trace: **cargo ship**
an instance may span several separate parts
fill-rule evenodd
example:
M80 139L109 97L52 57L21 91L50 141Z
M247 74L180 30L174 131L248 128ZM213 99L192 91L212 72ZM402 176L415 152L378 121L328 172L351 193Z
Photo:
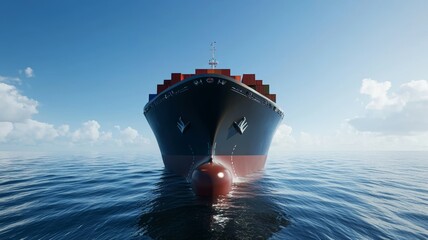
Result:
M193 74L171 73L171 79L164 80L162 84L157 84L157 94L149 94L149 101L144 108L144 114L157 140L165 167L167 170L183 176L191 183L192 188L197 195L206 196L214 196L227 194L231 189L233 182L238 178L263 169L266 161L267 155L274 133L284 116L283 112L276 104L276 95L270 93L269 86L256 78L255 74L232 75L230 69L216 69L217 62L214 56L208 61L212 68L204 69L196 69Z

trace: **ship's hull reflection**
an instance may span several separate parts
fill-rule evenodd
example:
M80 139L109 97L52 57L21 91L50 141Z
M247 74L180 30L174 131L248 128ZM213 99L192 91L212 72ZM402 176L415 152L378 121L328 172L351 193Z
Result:
M227 196L214 199L206 199L195 196L191 190L189 184L182 178L164 171L161 176L151 201L145 204L139 222L140 234L156 239L267 239L284 227L288 225L289 221L274 200L265 187L272 184L261 176L255 176L235 185L231 193Z

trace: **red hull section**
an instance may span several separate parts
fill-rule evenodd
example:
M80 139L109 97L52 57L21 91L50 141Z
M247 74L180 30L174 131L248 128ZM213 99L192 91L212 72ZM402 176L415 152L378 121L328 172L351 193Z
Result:
M212 158L212 162L223 166L232 173L233 178L242 177L249 174L263 169L266 161L267 155L217 155L213 156L203 155L198 156L192 155L163 155L163 159L165 167L169 170L173 172L177 173L185 177L190 180L192 173L197 167L209 162Z

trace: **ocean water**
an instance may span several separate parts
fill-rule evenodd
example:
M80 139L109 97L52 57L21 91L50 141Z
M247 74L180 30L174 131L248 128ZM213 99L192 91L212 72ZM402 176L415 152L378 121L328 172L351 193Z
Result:
M159 156L136 155L99 155L95 154L81 155L51 155L8 153L0 153L0 239L305 239L428 239L428 152L349 152L343 153L319 152L315 153L292 153L279 157L269 157L264 171L255 174L235 184L231 193L227 196L216 199L204 199L194 196L189 185L183 179L165 171Z

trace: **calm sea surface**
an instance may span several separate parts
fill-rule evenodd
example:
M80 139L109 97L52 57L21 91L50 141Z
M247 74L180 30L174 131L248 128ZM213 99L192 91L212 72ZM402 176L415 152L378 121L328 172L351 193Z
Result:
M160 156L130 155L39 155L12 153L0 153L0 239L269 239L428 239L428 152L405 152L323 153L295 153L280 157L269 157L264 171L235 184L231 195L216 200L202 199L194 196L189 185L183 179L165 171Z

